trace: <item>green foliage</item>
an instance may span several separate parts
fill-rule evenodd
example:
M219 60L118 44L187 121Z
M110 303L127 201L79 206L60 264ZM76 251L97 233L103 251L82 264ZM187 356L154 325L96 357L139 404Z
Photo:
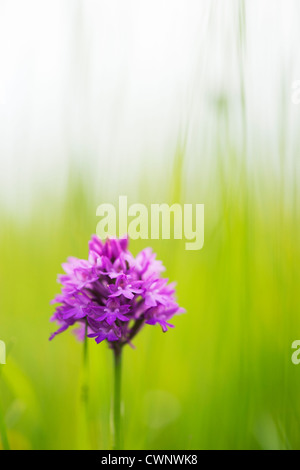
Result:
M196 252L184 251L184 241L135 241L130 246L134 253L146 245L151 245L166 265L168 278L177 282L179 302L186 308L187 314L175 318L176 328L163 335L158 327L146 327L135 340L136 351L128 347L124 354L123 395L125 407L125 448L180 449L219 448L299 448L298 424L300 409L297 390L300 378L298 368L291 363L291 343L300 335L299 306L299 236L294 209L283 204L283 189L270 172L267 177L260 173L250 176L240 166L226 176L222 175L214 189L209 188L199 202L206 204L205 243L203 250ZM1 378L2 404L11 446L17 448L110 448L110 411L112 387L112 355L105 344L97 345L91 340L89 344L90 395L88 417L90 430L88 440L81 439L83 423L80 396L82 368L82 347L69 331L48 343L48 338L55 325L48 322L54 308L48 304L60 287L55 282L61 263L70 255L86 257L87 243L96 226L95 208L102 200L87 202L90 188L81 185L71 188L66 198L68 202L44 217L41 203L30 223L22 224L3 215L0 234L1 324L1 337L9 346L7 361ZM151 202L151 194L141 194L141 200ZM50 207L45 200L42 207Z

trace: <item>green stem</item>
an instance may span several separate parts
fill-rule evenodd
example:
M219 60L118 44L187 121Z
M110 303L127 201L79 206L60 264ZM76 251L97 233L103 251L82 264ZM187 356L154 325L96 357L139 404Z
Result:
M121 450L122 448L121 418L121 379L122 357L122 347L118 346L113 348L114 358L114 386L113 409L113 433L114 441L113 450Z
M5 450L10 450L9 442L8 439L7 435L5 422L4 415L2 410L1 401L0 402L0 435L4 451ZM0 368L1 370L1 365Z
M89 411L88 407L89 399L89 386L88 375L89 377L88 368L88 346L87 327L86 323L85 331L85 335L83 347L83 371L81 391L81 397L83 409L84 417L84 432L85 446L89 447Z
M87 335L88 331L88 325L86 321L85 329L85 333L83 349L83 362L85 370L87 371L88 352L88 339Z

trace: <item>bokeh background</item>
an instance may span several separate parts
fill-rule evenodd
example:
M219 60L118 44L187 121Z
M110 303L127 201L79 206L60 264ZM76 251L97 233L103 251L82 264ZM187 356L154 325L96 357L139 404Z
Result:
M97 0L0 0L0 338L7 344L7 364L0 366L0 429L13 449L111 449L110 412L112 385L112 356L106 345L89 342L89 405L83 410L81 395L82 371L82 346L70 332L48 341L54 326L48 321L54 309L48 303L60 289L55 278L67 256L87 257L88 240L97 226L96 207L104 202L117 203L119 195L128 195L128 203L205 203L205 243L202 251L185 251L184 240L130 241L133 254L150 244L167 268L168 278L177 282L178 301L188 312L175 318L176 328L163 335L159 327L146 327L135 340L136 350L127 348L124 355L123 388L125 449L300 449L300 367L291 363L291 343L300 337L299 143L300 109L292 100L293 83L300 78L300 6L298 0Z

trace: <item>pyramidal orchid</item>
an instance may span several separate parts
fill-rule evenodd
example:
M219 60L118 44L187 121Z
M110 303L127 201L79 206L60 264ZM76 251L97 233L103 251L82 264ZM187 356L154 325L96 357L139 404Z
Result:
M107 239L104 243L94 234L89 243L89 252L87 260L70 257L62 266L66 274L58 276L58 280L62 285L61 293L50 303L58 304L51 320L57 322L60 328L51 335L50 340L70 327L77 325L76 332L78 338L86 342L88 338L93 338L98 344L105 341L114 352L115 368L114 423L115 443L115 448L120 448L120 394L121 372L121 355L122 347L127 344L132 345L132 341L136 334L146 325L160 325L163 332L174 326L170 322L174 315L185 312L176 302L174 284L169 284L168 279L162 278L162 273L165 269L150 248L143 249L135 258L128 249L128 238L116 239Z

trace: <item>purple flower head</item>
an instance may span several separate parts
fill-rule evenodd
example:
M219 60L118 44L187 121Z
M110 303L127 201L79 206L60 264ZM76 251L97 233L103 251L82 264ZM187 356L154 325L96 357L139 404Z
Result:
M169 322L173 316L185 312L177 304L175 298L175 289L173 284L168 284L168 280L160 276L165 269L150 248L146 248L135 257L128 251L128 238L118 239L108 239L103 243L95 234L89 242L89 250L88 261L71 257L62 265L65 273L59 276L58 280L62 285L62 291L51 303L58 304L55 312L51 319L59 324L59 329L51 335L50 339L76 324L75 332L78 339L83 340L86 335L99 343L105 340L112 346L117 341L121 346L130 342L135 335L145 324L154 325L159 324L164 332L174 326Z

